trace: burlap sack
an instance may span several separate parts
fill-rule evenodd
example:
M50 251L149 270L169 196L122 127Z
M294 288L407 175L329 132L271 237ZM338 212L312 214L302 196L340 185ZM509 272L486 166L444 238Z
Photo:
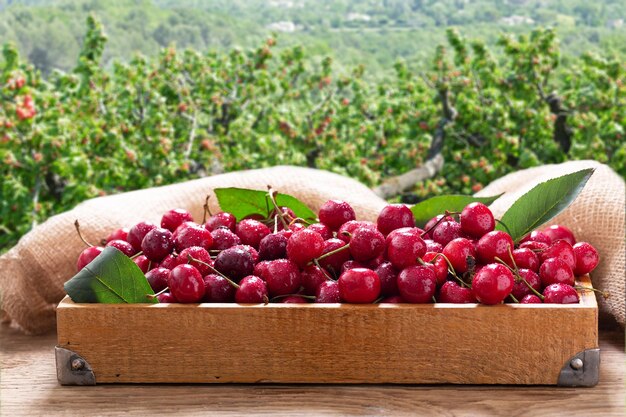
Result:
M23 237L16 246L0 258L0 285L1 307L14 323L27 332L40 333L54 328L56 303L64 296L63 283L74 274L76 258L84 246L77 236L73 226L74 219L80 220L87 239L96 242L118 227L132 225L141 220L159 221L162 213L170 208L179 207L190 210L196 219L201 219L203 199L215 188L229 186L264 189L269 183L276 189L293 195L306 202L315 210L330 197L348 200L356 210L358 218L374 220L385 202L363 185L351 179L327 172L297 167L276 167L220 175L168 186L88 200L70 211L53 217ZM494 211L500 214L522 193L540 181L592 165L597 167L597 171L574 205L555 220L571 227L578 238L589 241L599 249L603 260L594 277L595 286L616 294L602 307L607 307L623 325L624 319L624 181L607 167L587 161L556 166L549 166L520 172L498 180L481 192L484 196L505 191L511 191L493 204ZM218 211L217 200L213 197L210 201L211 210Z
M490 206L496 217L500 217L513 202L537 184L553 178L587 168L595 168L595 171L577 199L565 210L553 219L549 224L563 224L572 230L578 241L587 241L597 248L601 257L601 261L597 268L591 275L594 287L610 293L609 299L598 296L600 312L609 312L623 327L625 320L625 297L626 293L625 244L625 200L626 190L624 180L609 167L594 161L574 161L555 165L546 165L513 173L496 180L476 195L483 196L506 193Z
M78 239L73 223L77 218L80 222L83 233L88 241L97 242L117 227L130 226L142 220L149 220L159 224L161 215L169 209L179 207L189 210L198 222L202 219L204 201L207 194L211 194L210 207L213 212L220 211L212 189L222 187L239 187L265 190L267 185L272 185L274 189L290 194L306 202L311 208L316 209L329 199L334 198L350 201L359 218L375 220L385 201L376 196L370 189L355 180L325 171L295 167L276 167L263 169L229 173L162 187L131 192L88 200L69 211L52 217L23 237L16 246L0 258L0 277L1 307L19 327L30 333L39 333L55 328L55 306L64 296L63 283L75 274L75 265L77 257L84 248L84 244Z

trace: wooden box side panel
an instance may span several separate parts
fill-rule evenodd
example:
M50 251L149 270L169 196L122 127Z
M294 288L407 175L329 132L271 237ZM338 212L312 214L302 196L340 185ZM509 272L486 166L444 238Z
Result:
M65 300L57 309L59 345L77 352L87 360L94 370L97 382L189 382L194 383L223 382L387 383L535 384L556 384L562 366L573 356L583 350L597 347L597 307L594 299L584 299L580 305L479 306L473 305L289 305L245 306L228 304L212 305L78 305Z

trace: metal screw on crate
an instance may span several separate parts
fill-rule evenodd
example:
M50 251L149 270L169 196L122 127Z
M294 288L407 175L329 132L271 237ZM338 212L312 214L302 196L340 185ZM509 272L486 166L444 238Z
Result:
M579 358L574 358L570 363L570 365L573 369L578 370L582 368L584 364L582 360Z
M85 361L81 359L77 358L72 361L71 366L72 370L77 371L77 370L81 370L83 369L85 365Z

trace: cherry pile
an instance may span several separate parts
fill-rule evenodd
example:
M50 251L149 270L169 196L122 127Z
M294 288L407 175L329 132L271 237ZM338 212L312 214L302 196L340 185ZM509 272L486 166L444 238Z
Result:
M115 247L133 260L144 273L160 302L171 303L223 302L254 303L280 302L285 303L428 303L433 302L498 304L504 302L527 303L579 303L579 297L575 287L575 277L591 272L599 262L598 252L590 243L576 241L572 232L566 226L556 225L528 234L517 246L507 232L495 230L496 222L490 209L482 203L470 203L459 213L446 213L430 220L423 229L417 227L410 208L400 204L388 204L380 213L376 223L356 220L355 210L345 201L329 200L319 209L319 223L309 224L296 217L291 209L277 206L267 220L255 215L237 222L235 216L226 212L214 214L201 224L195 223L190 213L181 209L173 209L163 215L160 226L144 221L131 227L114 230L102 244ZM80 270L102 252L103 247L90 246L80 254L76 267Z

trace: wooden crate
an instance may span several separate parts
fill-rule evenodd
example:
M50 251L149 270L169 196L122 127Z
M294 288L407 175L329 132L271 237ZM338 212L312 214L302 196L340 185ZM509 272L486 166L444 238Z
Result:
M305 383L540 384L572 386L592 386L597 383L599 359L597 324L597 304L593 292L583 291L580 304L570 305L508 305L444 304L411 305L281 304L257 305L220 304L75 304L67 296L58 306L57 315L58 325L57 367L59 380L62 384L127 383ZM591 286L589 279L585 276L578 284Z

